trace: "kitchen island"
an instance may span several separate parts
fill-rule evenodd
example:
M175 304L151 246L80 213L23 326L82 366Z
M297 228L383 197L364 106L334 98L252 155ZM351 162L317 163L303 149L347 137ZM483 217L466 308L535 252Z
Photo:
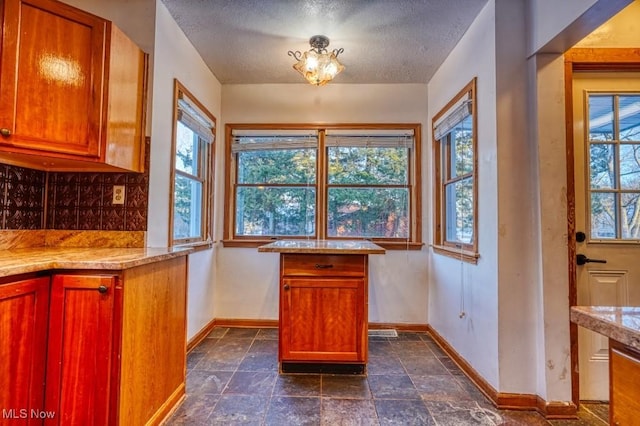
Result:
M610 425L626 425L637 424L640 405L640 307L575 306L571 308L571 321L590 330L597 332L609 338L609 367Z
M368 351L368 255L373 254L384 254L385 249L369 241L315 240L280 240L258 248L259 252L276 252L280 254L279 325L279 360L281 372L334 372L365 373Z
M0 250L0 331L3 341L0 351L0 405L8 418L18 418L25 413L48 413L47 425L81 424L102 425L158 425L185 397L186 343L186 294L188 249L142 248L62 248L34 247Z

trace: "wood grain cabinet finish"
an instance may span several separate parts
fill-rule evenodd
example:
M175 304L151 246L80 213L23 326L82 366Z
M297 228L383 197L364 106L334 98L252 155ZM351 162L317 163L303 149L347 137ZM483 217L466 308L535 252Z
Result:
M97 271L56 273L52 280L46 384L45 411L56 413L55 417L45 420L45 425L90 425L97 426L118 425L135 426L160 424L167 415L184 397L186 373L186 299L187 257L179 257L112 273Z
M0 160L7 163L45 170L112 171L143 171L147 65L147 56L111 22L55 0L5 0L0 4L3 26L0 69Z
M109 424L111 365L117 360L118 348L113 346L119 341L119 335L114 333L114 319L115 295L118 277L110 275L68 275L60 274L53 276L51 294L47 371L45 411L55 413L56 417L45 422L50 425L80 424L105 425Z
M3 411L1 423L7 422L12 425L41 425L42 420L23 415L34 410L41 411L44 406L44 395L49 297L49 277L39 277L9 281L0 279L0 357L0 407Z
M640 351L635 350L615 341L610 339L610 424L620 426L638 424L640 417Z
M367 363L367 273L368 257L364 255L284 254L280 258L281 278L280 293L279 362L344 363Z

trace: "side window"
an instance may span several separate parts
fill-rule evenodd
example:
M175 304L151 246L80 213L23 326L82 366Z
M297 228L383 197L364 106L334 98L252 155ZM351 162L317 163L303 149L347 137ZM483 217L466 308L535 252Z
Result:
M475 263L478 257L477 224L477 169L476 148L477 142L476 119L476 80L474 79L453 98L433 119L433 125L435 189L434 218L434 252L457 257Z
M175 80L174 89L174 112L173 153L171 174L173 190L171 198L170 221L170 246L194 243L211 240L212 216L212 190L215 119L197 99L191 95L179 81Z

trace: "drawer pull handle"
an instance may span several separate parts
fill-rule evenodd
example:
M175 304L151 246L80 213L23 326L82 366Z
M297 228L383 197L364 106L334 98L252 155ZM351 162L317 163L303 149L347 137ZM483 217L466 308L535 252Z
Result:
M7 128L1 128L0 130L0 134L3 136L7 137L11 135L11 130Z
M104 294L108 291L108 287L103 285L102 285L98 287L98 292L102 294Z
M290 288L291 287L287 284L286 283L283 287L284 290L289 290Z
M315 268L318 269L328 269L333 268L333 264L315 264Z

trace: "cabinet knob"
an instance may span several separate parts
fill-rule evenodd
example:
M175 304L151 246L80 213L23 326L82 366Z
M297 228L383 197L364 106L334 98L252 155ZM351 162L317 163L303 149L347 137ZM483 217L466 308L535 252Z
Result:
M98 287L98 292L102 294L104 294L108 291L108 287L103 285L102 285Z
M289 290L290 288L291 287L287 284L286 283L283 287L284 290Z
M11 130L7 128L0 128L0 135L7 137L11 135Z

